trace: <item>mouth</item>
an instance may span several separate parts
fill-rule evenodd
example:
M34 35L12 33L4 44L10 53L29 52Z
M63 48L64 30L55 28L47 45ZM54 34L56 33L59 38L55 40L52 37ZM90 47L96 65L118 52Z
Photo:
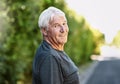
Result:
M65 35L64 36L60 36L58 37L64 38L67 36Z
M58 36L62 37L66 37L67 35L68 34L65 34L61 35Z

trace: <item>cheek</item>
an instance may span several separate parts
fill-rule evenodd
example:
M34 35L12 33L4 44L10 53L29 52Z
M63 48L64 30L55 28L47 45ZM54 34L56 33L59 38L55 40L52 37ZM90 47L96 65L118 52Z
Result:
M52 30L48 32L51 38L52 37L56 37L58 35L58 31L56 30Z
M57 28L52 31L52 32L57 35L60 31L60 30L61 29Z
M67 32L69 32L69 28L67 24L65 27Z
M67 26L66 31L67 32L69 32L69 28Z

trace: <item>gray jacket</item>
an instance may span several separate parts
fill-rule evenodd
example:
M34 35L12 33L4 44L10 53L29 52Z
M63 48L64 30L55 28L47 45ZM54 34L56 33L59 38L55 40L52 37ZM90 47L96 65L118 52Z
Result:
M78 69L72 61L67 55L64 51L59 51L52 48L50 44L49 44L45 41L44 40L38 49L35 56L33 63L33 84L80 84L79 78Z

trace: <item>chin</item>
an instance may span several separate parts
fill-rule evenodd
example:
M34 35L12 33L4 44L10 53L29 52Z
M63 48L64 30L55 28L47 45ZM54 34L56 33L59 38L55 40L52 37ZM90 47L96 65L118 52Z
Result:
M63 44L62 45L66 43L67 43L67 39L63 38L58 40L59 44Z
M64 44L68 42L67 41L64 41L60 42L60 44Z

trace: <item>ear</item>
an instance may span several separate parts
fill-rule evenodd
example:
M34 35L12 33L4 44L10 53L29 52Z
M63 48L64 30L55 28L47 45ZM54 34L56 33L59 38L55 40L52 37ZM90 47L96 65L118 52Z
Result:
M41 31L44 36L47 36L47 29L46 28L42 28Z

